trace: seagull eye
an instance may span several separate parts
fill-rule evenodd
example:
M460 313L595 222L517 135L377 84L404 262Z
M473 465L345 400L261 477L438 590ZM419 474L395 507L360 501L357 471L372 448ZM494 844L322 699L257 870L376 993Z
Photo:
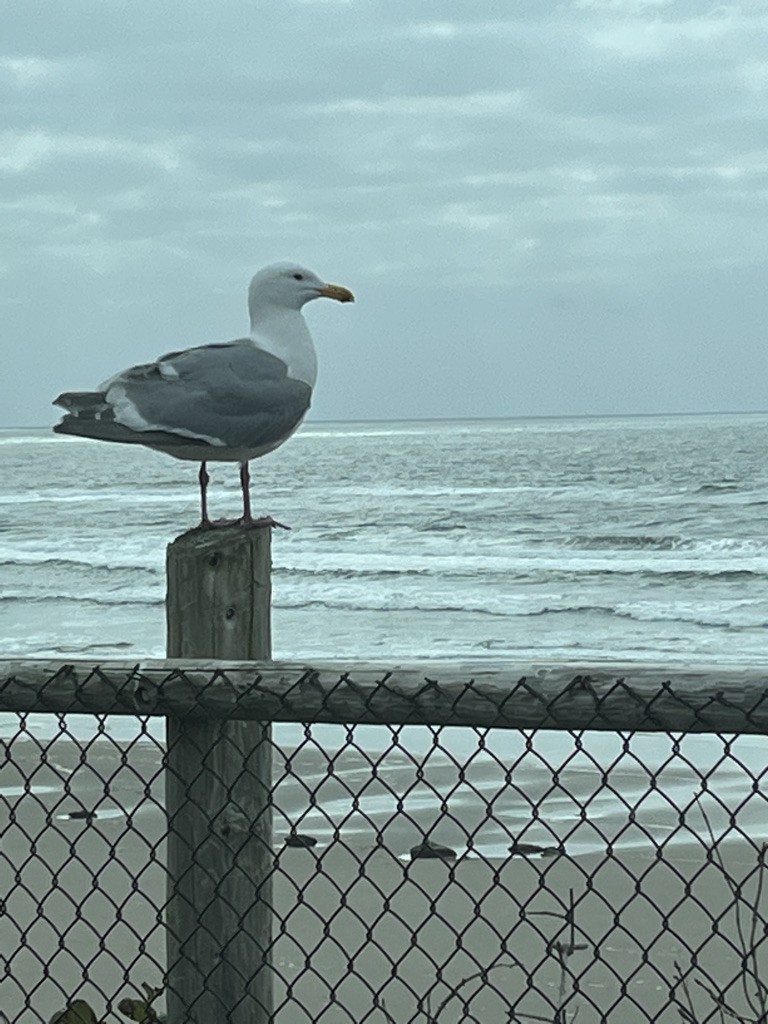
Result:
M304 275L300 273L295 273L291 276L293 276L294 280L300 281L304 280Z

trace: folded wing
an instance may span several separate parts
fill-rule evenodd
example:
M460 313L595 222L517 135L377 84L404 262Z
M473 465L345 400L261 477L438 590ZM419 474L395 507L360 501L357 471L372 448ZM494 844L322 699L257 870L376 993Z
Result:
M246 340L209 345L168 354L154 363L132 367L105 382L98 391L62 393L54 402L68 411L54 431L123 443L143 444L173 452L173 447L201 446L201 459L206 458L205 449L269 451L288 437L301 422L311 403L311 387L288 376L285 363Z

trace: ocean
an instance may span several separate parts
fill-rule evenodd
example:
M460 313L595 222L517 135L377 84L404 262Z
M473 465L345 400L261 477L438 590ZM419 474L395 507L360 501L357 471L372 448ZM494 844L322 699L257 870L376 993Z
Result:
M253 464L253 508L292 527L274 534L274 657L287 658L494 660L532 659L757 662L765 655L768 618L768 414L486 421L310 424L276 453ZM162 656L164 652L164 555L167 542L199 520L195 467L148 451L55 436L48 430L0 431L0 628L5 656ZM212 515L233 517L240 512L236 466L213 466Z
M768 414L482 421L310 424L276 453L253 464L253 508L292 527L273 532L273 652L276 659L365 659L390 665L414 659L493 663L555 661L651 661L663 663L763 663L768 621ZM0 434L0 628L4 657L135 658L164 655L164 559L166 544L199 520L196 467L147 451L54 436L49 430L6 430ZM539 771L548 777L552 819L571 829L574 807L565 778L578 790L588 778L606 807L601 814L630 843L626 806L642 808L641 844L651 835L692 837L676 810L685 805L701 827L694 801L703 774L739 813L740 834L763 835L764 799L754 797L753 781L766 763L762 737L742 737L729 747L716 737L687 736L672 767L667 737L588 734L583 748L559 733L541 733L515 777L532 786ZM472 788L451 782L452 804L469 814L482 790L492 794L505 786L499 766L520 757L530 740L507 733L479 739L476 730L443 729L438 750L431 730L408 728L398 742L412 755L486 764ZM214 517L239 515L237 468L212 466L211 512ZM603 788L595 765L611 765L625 756L621 796ZM324 750L342 749L348 741L344 728L324 726L312 731ZM387 751L393 735L384 727L363 727L366 751ZM112 718L100 730L118 742L137 735L133 720ZM58 729L55 717L34 715L27 720L28 734L50 738ZM74 735L93 736L94 719L70 715L66 726ZM275 737L286 749L300 742L304 730L281 725ZM663 797L649 791L649 773L666 771ZM715 827L727 831L734 823L717 803ZM18 727L17 716L0 716L0 736ZM335 811L322 807L323 828L337 828ZM547 765L568 764L556 788ZM149 731L162 738L162 721L154 720ZM601 844L584 825L587 846ZM347 797L338 820L348 821Z

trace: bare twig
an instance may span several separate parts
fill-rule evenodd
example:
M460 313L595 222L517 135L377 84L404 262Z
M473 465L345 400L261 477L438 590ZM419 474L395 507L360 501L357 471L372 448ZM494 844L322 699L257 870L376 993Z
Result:
M429 1024L436 1024L440 1015L445 1008L459 993L466 985L473 981L480 979L484 983L490 973L496 970L503 969L508 969L513 970L516 965L512 964L495 964L490 967L476 972L462 979L452 990L440 1004L435 1012L434 1016L428 1015Z
M757 866L757 885L752 914L752 918L750 934L750 954L753 966L753 974L756 985L756 997L759 1002L761 1020L765 1021L768 1005L766 986L760 979L757 958L757 950L759 943L757 936L758 920L765 926L765 922L759 912L764 884L764 873L767 844L763 843L758 851Z
M577 951L587 949L589 944L576 942L575 902L574 889L570 888L568 907L561 913L553 911L532 911L530 915L552 916L564 921L564 926L567 930L567 940L563 942L556 938L547 944L547 952L557 959L560 969L558 1004L555 1010L554 1024L566 1024L566 989L568 977L567 958ZM520 966L516 963L496 963L487 968L479 970L465 977L450 989L433 1013L431 1002L432 991L426 996L425 1005L419 1004L419 1009L426 1019L426 1024L438 1024L440 1016L453 999L460 997L463 990L473 982L486 983L491 972L503 969L512 970ZM518 1020L540 1021L544 1024L553 1024L552 1018L525 1012L516 1011L509 1019L511 1024ZM387 1009L386 1002L383 998L377 1004L388 1024L395 1024L395 1020ZM470 1019L469 1006L473 995L477 995L478 987L472 995L461 998L465 1020ZM577 1004L571 1018L571 1024L575 1022L580 1008Z
M673 961L674 967L677 974L677 981L682 989L686 999L687 1006L683 1006L678 999L678 1011L683 1019L689 1022L689 1024L697 1024L693 1003L688 984L687 979L684 978L681 967L677 961Z
M753 924L751 943L747 940L742 919L742 904L746 902L742 897L740 888L729 875L712 827L709 817L701 801L702 793L697 793L693 800L698 805L709 835L712 853L733 896L737 933L740 943L744 968L741 977L741 985L747 1005L757 1020L765 1020L765 1005L764 986L760 982L753 938L755 922L758 915L757 902L751 909ZM749 978L752 977L757 987L757 998L761 1005L756 1004L750 991ZM759 855L758 859L759 895L762 889L763 860ZM717 1000L714 1001L726 1013L726 1006ZM752 970L746 966L751 959L753 964Z
M568 975L567 958L578 951L588 949L588 943L576 943L575 901L572 887L569 891L569 901L568 908L562 913L554 911L532 911L530 916L552 916L563 920L568 930L568 938L565 943L556 938L547 944L547 951L557 958L560 970L558 997L558 1005L555 1013L554 1024L566 1024L565 1008L566 998L566 986ZM577 1004L572 1020L575 1020L578 1010Z
M389 1013L386 1006L386 1002L384 998L382 998L379 1003L379 1007L389 1024L395 1024L395 1020ZM427 1007L427 1015L429 1019L429 998L428 996Z
M744 1024L757 1024L757 1020L737 1013L726 1001L722 993L719 993L699 979L694 979L695 983L705 991L723 1014Z

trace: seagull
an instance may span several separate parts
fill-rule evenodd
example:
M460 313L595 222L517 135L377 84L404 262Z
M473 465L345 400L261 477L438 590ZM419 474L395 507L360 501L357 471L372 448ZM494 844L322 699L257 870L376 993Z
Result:
M251 511L249 461L277 449L298 429L308 411L317 374L317 359L313 341L301 311L305 303L323 296L344 303L355 301L349 289L322 281L315 273L297 264L285 262L268 265L256 273L249 285L250 336L227 342L214 343L168 353L155 362L134 366L110 378L94 391L64 392L53 402L67 411L53 431L105 441L145 446L183 460L200 462L201 527L215 526L207 513L208 461L239 462L244 514L237 522L244 526L276 525L273 520L253 519Z

